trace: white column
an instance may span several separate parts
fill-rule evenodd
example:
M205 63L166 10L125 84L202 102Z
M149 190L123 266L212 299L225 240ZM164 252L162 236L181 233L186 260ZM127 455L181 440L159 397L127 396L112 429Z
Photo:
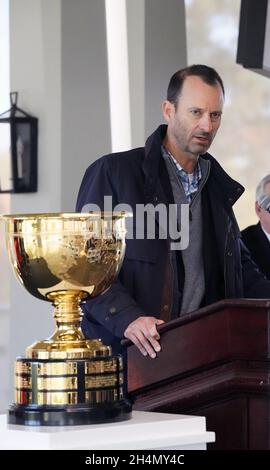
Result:
M112 152L124 151L131 148L131 133L130 110L130 94L129 71L128 62L127 23L126 0L105 0L106 10L106 23L109 79L110 99L111 132L112 142Z

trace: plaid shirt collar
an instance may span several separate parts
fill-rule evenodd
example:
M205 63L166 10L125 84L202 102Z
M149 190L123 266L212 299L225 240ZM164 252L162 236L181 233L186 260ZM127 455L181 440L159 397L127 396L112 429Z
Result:
M199 183L202 177L202 173L199 161L198 162L193 172L194 173L187 173L175 159L171 153L162 145L161 149L163 157L169 157L172 161L176 169L176 173L180 179L187 198L190 203L194 195L198 189Z

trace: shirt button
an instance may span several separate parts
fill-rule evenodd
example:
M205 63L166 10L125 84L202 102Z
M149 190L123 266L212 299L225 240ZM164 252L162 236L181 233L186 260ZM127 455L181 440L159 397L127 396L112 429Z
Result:
M167 311L168 310L168 306L166 303L163 307L163 310Z
M116 312L116 307L111 307L109 311L111 315L112 315L116 314L117 310Z
M227 254L230 258L232 255L232 251L228 251Z

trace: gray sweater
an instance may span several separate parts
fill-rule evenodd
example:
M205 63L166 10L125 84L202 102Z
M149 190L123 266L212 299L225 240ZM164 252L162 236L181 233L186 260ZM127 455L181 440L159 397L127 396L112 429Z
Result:
M203 222L202 218L201 193L203 187L207 180L210 169L210 161L199 159L202 173L202 177L199 183L198 191L194 195L190 205L189 236L189 246L181 252L184 266L185 276L181 306L178 306L180 313L187 313L195 310L200 307L205 291L205 283L203 259L202 238L202 226ZM180 179L176 172L175 164L168 155L164 155L175 203L178 205L183 204L189 204ZM179 208L178 213L178 223L181 228L181 212ZM173 266L176 262L175 253L172 252L172 260Z

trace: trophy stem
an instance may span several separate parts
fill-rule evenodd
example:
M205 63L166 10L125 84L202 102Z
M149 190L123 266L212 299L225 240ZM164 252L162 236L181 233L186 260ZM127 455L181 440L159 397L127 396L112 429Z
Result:
M59 291L48 294L48 298L53 301L54 309L54 316L57 328L51 339L55 341L79 341L85 339L81 329L81 322L83 314L80 304L83 298L87 298L87 294L82 291L72 291Z
M79 358L103 357L107 357L111 355L111 347L103 344L101 340L97 339L85 339L81 327L81 322L83 314L80 304L82 300L89 296L87 292L79 291L73 290L54 291L48 294L47 298L52 301L54 308L54 317L56 321L56 329L52 336L42 341L38 341L31 345L25 350L28 358L48 359Z

